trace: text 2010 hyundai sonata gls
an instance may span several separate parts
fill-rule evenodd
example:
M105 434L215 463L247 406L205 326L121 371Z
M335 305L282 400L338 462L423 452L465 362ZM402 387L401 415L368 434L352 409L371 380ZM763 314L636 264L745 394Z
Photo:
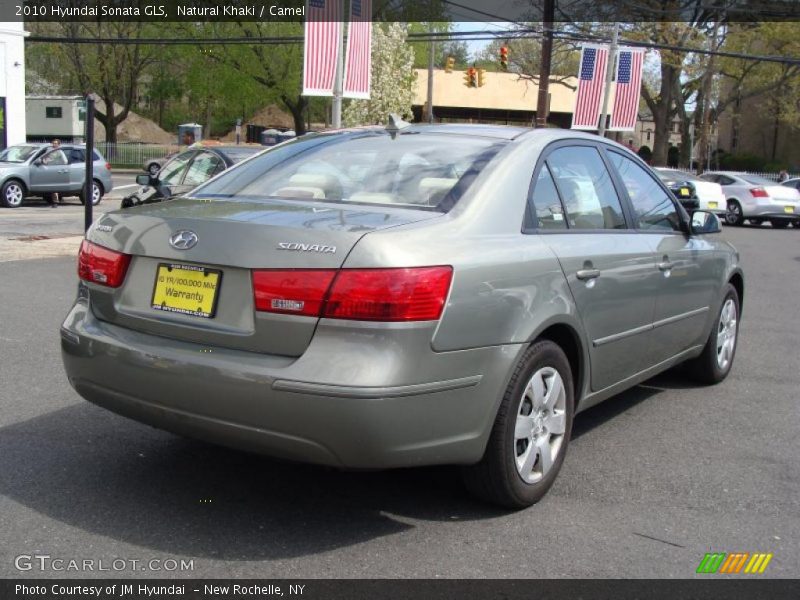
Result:
M734 360L744 284L736 250L713 234L720 230L716 216L699 210L690 220L669 191L637 156L611 141L570 131L478 126L416 126L394 121L388 126L305 136L247 160L181 199L105 214L89 232L79 254L80 293L61 330L64 363L71 384L87 400L126 416L171 431L274 456L349 468L380 468L438 464L463 464L467 487L484 498L513 508L538 501L552 484L565 456L575 413L678 363L690 361L689 372L705 384L724 380Z

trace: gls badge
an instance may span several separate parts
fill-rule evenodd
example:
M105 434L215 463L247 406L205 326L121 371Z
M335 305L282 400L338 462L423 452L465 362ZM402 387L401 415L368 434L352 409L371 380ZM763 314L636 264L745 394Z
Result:
M311 244L292 242L279 242L277 246L278 250L300 251L307 252L330 253L336 253L336 247L334 246L318 244Z

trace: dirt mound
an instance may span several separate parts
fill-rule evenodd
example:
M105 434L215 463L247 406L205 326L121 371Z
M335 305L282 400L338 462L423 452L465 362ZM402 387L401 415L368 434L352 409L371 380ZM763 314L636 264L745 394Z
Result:
M154 122L130 110L127 117L117 128L117 134L118 142L144 142L158 144L175 144L177 139L177 133L172 134L162 129ZM95 137L97 141L106 141L105 128L100 122L95 120ZM96 103L97 110L105 111L105 104L99 98ZM123 109L120 105L114 105L117 113Z

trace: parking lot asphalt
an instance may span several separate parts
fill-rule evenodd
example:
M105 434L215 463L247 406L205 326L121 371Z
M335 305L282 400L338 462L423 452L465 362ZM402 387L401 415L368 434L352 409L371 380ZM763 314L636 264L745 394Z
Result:
M798 359L800 279L800 230L764 227L726 228L722 235L740 249L746 280L739 348L731 376L717 387L694 387L677 371L664 374L577 416L572 440L562 472L546 499L526 511L504 512L470 499L453 467L353 473L276 461L177 437L119 417L83 401L68 385L61 365L58 328L74 297L76 282L74 257L0 262L0 532L0 577L378 577L692 578L705 552L773 552L765 577L796 577L800 570L800 423ZM166 573L127 567L120 572L17 570L14 557L38 554L70 560L193 560L193 570Z

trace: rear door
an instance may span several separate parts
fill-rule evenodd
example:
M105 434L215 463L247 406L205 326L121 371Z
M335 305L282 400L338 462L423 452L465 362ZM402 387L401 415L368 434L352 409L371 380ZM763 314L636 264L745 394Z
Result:
M603 157L594 144L581 145L561 145L550 151L535 175L531 199L537 226L544 240L558 257L581 317L590 345L592 390L600 390L633 375L643 368L655 306L657 282L653 251L646 238L630 228L618 193Z
M702 236L686 235L681 212L672 196L656 178L642 165L621 153L611 150L607 154L622 182L633 210L634 225L651 246L655 254L658 289L652 333L648 334L649 342L646 353L649 363L654 364L664 361L701 342L712 301L724 273L724 257L715 253L715 247Z
M85 173L86 169L85 164L86 155L84 150L80 148L70 148L66 151L69 161L69 173L70 177L69 190L74 191L78 191L82 189L85 178Z

